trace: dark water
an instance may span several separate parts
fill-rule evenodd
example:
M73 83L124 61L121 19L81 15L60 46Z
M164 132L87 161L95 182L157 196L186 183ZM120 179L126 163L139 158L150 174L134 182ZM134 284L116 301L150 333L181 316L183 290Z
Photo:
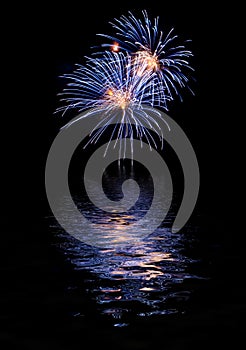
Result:
M201 258L193 258L185 253L185 246L191 247L195 238L190 234L174 234L163 227L156 230L155 236L134 244L111 248L100 249L89 246L58 233L59 249L69 263L79 279L83 279L83 289L94 305L99 315L115 327L126 327L136 318L149 318L160 315L181 314L186 313L186 303L195 287L209 279L208 275L202 271L197 271L196 265L202 264ZM70 298L80 293L80 288L75 281L68 282L64 292ZM70 311L78 317L89 317L90 311L88 315L78 307Z
M236 262L232 252L225 256L221 245L215 240L208 243L200 237L199 227L189 225L180 233L171 233L170 228L161 226L148 238L130 245L126 244L108 248L98 248L86 245L63 232L55 224L51 229L54 234L51 244L51 257L49 315L55 333L64 349L88 348L83 345L85 340L94 346L123 349L146 349L153 348L184 349L207 348L210 343L219 346L224 343L235 344L241 341L244 315L246 310L244 290L239 281L242 277L242 261ZM124 226L129 218L122 215L118 220L104 219L112 230L119 230L119 226L114 226L116 220L124 235ZM238 271L234 268L239 262Z
M210 277L207 272L196 270L196 264L202 264L202 256L191 256L197 241L196 233L197 227L186 227L185 232L172 233L171 226L175 218L175 200L172 207L168 210L163 205L163 201L155 207L155 211L166 211L167 216L163 224L146 236L139 236L138 232L144 232L150 224L147 219L138 226L138 220L143 217L150 208L154 190L152 180L147 170L138 164L138 168L129 167L119 168L116 162L107 172L103 182L106 195L114 201L122 199L122 185L126 179L131 178L137 181L139 197L134 192L135 186L128 194L132 202L137 197L135 205L127 212L118 213L101 210L94 207L81 188L81 180L76 181L74 177L71 187L74 201L80 210L94 225L98 224L96 233L87 228L86 232L80 221L73 218L73 212L67 204L67 200L63 197L61 209L64 220L70 220L72 229L82 231L82 239L76 239L64 232L58 224L54 223L50 229L57 241L53 243L69 263L74 271L83 279L83 288L95 305L98 315L109 322L115 327L127 327L133 319L144 318L149 318L153 316L185 313L185 304L189 299L195 284L205 283ZM67 285L65 292L70 297L79 293L79 287L74 282ZM71 311L78 317L82 315L87 316L79 308ZM88 234L91 244L82 241ZM149 221L157 214L153 213Z
M218 221L202 215L196 210L190 220L182 230L176 234L171 232L171 226L179 206L180 196L174 194L173 203L162 225L155 230L149 237L128 241L126 232L131 224L144 216L149 207L153 193L151 179L142 172L135 171L134 177L140 187L140 197L135 206L126 213L119 214L113 213L109 214L94 208L87 197L81 184L81 177L72 177L71 192L78 207L93 223L98 222L101 233L101 247L86 244L68 235L56 221L51 213L45 216L43 226L31 231L32 235L28 240L20 235L15 234L15 244L11 243L8 253L8 268L2 270L2 296L1 300L3 349L59 349L66 350L100 348L127 350L150 349L194 349L215 346L240 344L244 338L244 329L246 313L244 280L245 276L245 256L238 253L240 246L232 235L223 236L224 232ZM105 180L105 192L113 201L121 198L120 184L128 175L124 174L119 181L118 173L112 172ZM106 243L111 232L114 236L114 240L108 247ZM71 217L64 204L64 217ZM48 236L48 257L46 238ZM73 225L81 225L78 221Z
M67 324L74 323L79 327L97 330L107 333L117 329L127 332L138 324L149 322L150 332L154 332L154 323L172 320L186 315L189 310L194 291L206 285L211 278L208 260L203 251L198 252L200 244L197 224L187 225L182 232L172 233L171 226L178 207L179 198L174 196L174 203L168 212L164 223L160 226L150 235L141 239L129 240L129 231L132 238L138 231L146 228L136 226L131 230L131 224L144 216L150 205L153 194L153 185L149 176L141 168L140 177L138 169L132 176L137 182L140 188L139 198L135 205L126 213L106 213L93 207L81 186L81 178L74 178L70 188L75 202L83 214L94 223L99 223L100 234L96 237L95 246L87 244L67 234L51 216L46 218L51 237L51 293L56 299L58 292L63 300L61 309L54 308L55 320L65 319ZM114 169L105 176L104 190L107 196L113 200L118 200L122 197L121 184L130 174ZM72 217L64 197L62 209L64 218ZM74 227L79 228L80 222L72 220ZM109 240L109 236L114 236L113 241ZM148 228L148 221L144 224ZM166 210L161 207L157 210Z

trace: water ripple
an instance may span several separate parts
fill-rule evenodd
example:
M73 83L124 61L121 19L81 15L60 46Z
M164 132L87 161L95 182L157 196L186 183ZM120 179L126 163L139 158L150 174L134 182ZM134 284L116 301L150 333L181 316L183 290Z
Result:
M59 233L59 247L75 271L82 274L86 271L89 275L84 281L84 286L91 298L96 304L99 314L116 322L114 327L127 327L129 317L151 317L159 315L170 315L184 312L184 305L190 298L194 284L206 279L208 277L192 273L192 268L199 260L184 255L184 244L188 238L187 234L173 234L168 229L159 228L155 236L133 245L102 249L89 246L77 241L63 233ZM71 287L66 289L70 296L74 289Z

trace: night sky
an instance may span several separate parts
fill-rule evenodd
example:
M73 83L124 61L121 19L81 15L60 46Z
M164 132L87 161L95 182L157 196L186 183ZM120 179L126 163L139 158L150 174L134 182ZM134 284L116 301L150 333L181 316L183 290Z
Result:
M133 1L116 2L113 6L110 2L89 2L84 5L80 2L52 2L52 6L38 1L28 6L22 4L6 12L9 19L5 29L6 37L6 48L4 52L10 74L7 91L8 98L7 113L2 111L3 119L1 145L4 165L2 169L2 237L6 247L4 256L5 266L3 276L4 285L11 290L17 288L13 282L18 274L19 265L29 266L33 274L40 274L40 301L42 293L49 294L45 274L49 264L47 232L43 218L48 212L44 183L44 171L46 158L51 144L64 121L53 114L58 102L57 94L64 86L59 76L72 70L75 63L83 63L85 54L90 56L91 51L90 47L98 42L97 33L111 32L108 22L131 10L135 12L146 9L151 17L160 16L160 26L167 31L173 27L182 38L193 40L190 46L194 56L192 61L196 81L193 85L195 96L185 93L183 102L177 100L171 104L168 114L183 128L190 140L197 155L201 177L201 184L198 205L204 227L211 229L208 235L213 236L228 256L227 265L218 267L223 271L221 278L225 278L225 268L230 276L235 275L232 282L237 284L243 271L242 232L235 229L239 204L236 200L239 184L236 175L237 162L235 156L236 131L233 124L237 117L234 113L233 83L230 73L232 63L228 57L234 50L229 18L232 14L230 8L215 6L213 1L200 2L184 1L180 4L174 1L164 2L155 1ZM33 286L31 281L23 290L31 294ZM231 310L231 315L226 316L237 319L239 330L242 325ZM40 306L39 296L33 302ZM237 296L236 292L232 293L234 302ZM18 281L20 290L22 281ZM12 301L10 297L10 315Z
M14 193L21 193L20 196L27 204L18 209L28 206L35 216L39 216L40 199L45 197L43 182L46 157L50 146L59 129L67 120L53 115L58 103L57 93L61 92L65 82L58 76L73 70L75 63L84 63L84 57L92 52L91 47L100 41L96 33L110 33L109 20L131 11L147 9L150 17L160 16L160 27L167 31L173 27L181 39L191 39L190 48L194 55L192 62L195 71L194 75L196 82L192 85L196 96L183 92L184 101L175 100L170 106L169 115L183 128L196 151L201 173L201 187L200 192L201 204L206 212L220 222L219 225L224 225L224 218L230 218L231 206L227 203L232 201L235 173L236 160L233 155L235 135L233 128L235 102L232 78L229 73L228 44L232 35L231 29L228 25L228 9L216 9L208 2L196 4L189 2L176 3L168 2L162 5L154 0L150 6L143 6L144 2L121 2L114 6L106 3L89 5L85 8L78 2L71 1L67 4L58 4L51 7L38 3L32 8L21 7L19 17L17 9L10 17L14 30L9 34L5 52L9 58L10 71L14 78L8 79L10 84L8 114L4 121L4 125L11 130L11 141L8 137L8 150L3 156L9 170L14 170L2 173L10 183ZM13 198L7 192L6 201L10 204L5 206L8 214ZM6 149L6 142L2 140L4 149ZM30 207L28 203L36 203ZM24 227L26 219L24 215Z

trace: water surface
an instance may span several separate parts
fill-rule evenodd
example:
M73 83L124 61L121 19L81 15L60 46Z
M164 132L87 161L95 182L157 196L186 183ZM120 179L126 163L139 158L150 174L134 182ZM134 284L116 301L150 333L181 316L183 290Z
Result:
M143 218L150 205L153 194L153 185L150 177L136 175L135 179L140 187L139 201L126 213L109 213L93 207L86 195L81 188L80 180L71 189L76 205L87 218L98 225L99 234L96 238L95 246L84 243L69 235L53 220L50 227L53 237L53 244L64 258L76 275L76 279L68 278L64 287L64 293L70 298L78 300L80 295L85 294L92 303L96 314L108 321L115 327L127 327L133 320L168 315L184 314L186 310L186 305L196 287L207 280L209 276L197 267L203 263L201 257L195 253L198 238L196 233L199 228L187 225L182 231L175 234L171 232L171 225L178 207L178 199L173 199L174 204L168 212L164 223L157 228L152 234L143 239L139 239L137 230L144 230L149 225L146 221L144 226L131 228L131 224ZM121 185L128 175L122 172L112 175L105 178L105 194L114 201L122 197ZM66 197L62 201L63 217L71 220L74 226L83 230L78 221L73 222L70 210L66 206ZM70 312L73 317L90 317L89 312L79 305ZM163 205L156 210L164 211Z

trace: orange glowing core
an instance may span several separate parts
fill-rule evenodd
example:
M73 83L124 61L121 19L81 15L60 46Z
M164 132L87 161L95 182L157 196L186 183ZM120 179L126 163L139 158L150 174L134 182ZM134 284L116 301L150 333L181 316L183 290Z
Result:
M161 69L161 65L159 61L158 57L156 54L152 54L149 50L142 50L136 52L133 62L133 66L135 65L138 75L142 75L143 73L147 71L152 72L154 71L155 72Z
M106 92L104 96L105 101L111 105L113 105L116 107L123 109L123 110L127 108L127 107L131 101L131 94L129 91L119 90L111 88L109 88Z
M119 50L119 43L118 42L114 42L111 46L111 51L116 52L120 51Z

